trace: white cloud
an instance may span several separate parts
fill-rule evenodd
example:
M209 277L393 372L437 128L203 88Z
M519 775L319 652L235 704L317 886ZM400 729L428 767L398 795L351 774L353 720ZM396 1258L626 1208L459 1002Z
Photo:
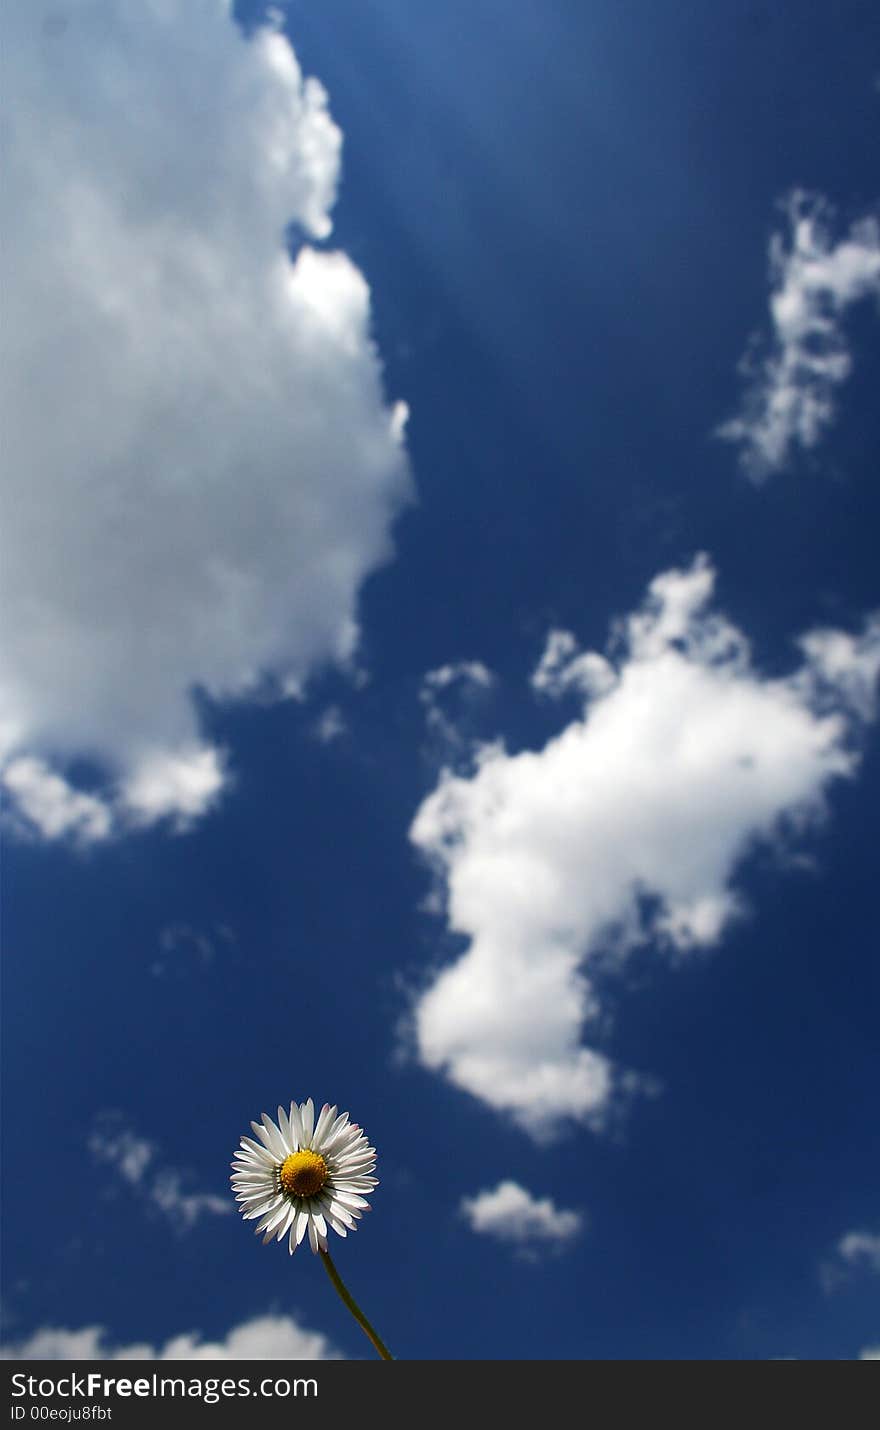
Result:
M222 760L218 750L205 746L175 751L155 750L138 760L122 788L122 800L134 822L148 824L164 817L172 817L178 828L185 828L190 822L206 812L218 799L224 783Z
M208 969L221 953L229 953L236 944L235 935L230 927L222 923L213 924L209 932L181 921L168 924L160 931L158 955L150 970L157 976L163 976L169 973L179 975L191 972L195 968Z
M205 1215L228 1215L233 1209L232 1199L211 1193L188 1192L184 1190L184 1176L178 1170L156 1164L156 1146L125 1127L117 1116L109 1114L99 1119L98 1125L88 1139L88 1146L96 1160L112 1167L144 1203L154 1207L167 1217L178 1230L189 1230Z
M31 756L20 756L9 763L3 773L3 783L16 802L18 816L23 816L29 827L48 839L66 836L85 844L101 841L109 835L112 825L112 812L106 803L98 797L73 789L63 776L52 771L43 761Z
M0 1359L17 1360L320 1360L340 1358L323 1334L305 1329L292 1317L265 1315L233 1327L222 1341L205 1341L197 1331L171 1337L161 1348L140 1342L124 1346L114 1346L101 1326L90 1326L75 1330L58 1327L43 1327L24 1340L0 1349Z
M463 661L449 663L427 672L423 678L420 696L423 700L428 700L430 692L444 689L459 681L487 688L492 685L493 675L481 661Z
M859 1359L867 1361L875 1361L880 1360L880 1344L872 1347L866 1347L860 1352Z
M615 682L614 669L606 659L594 652L580 653L574 635L570 632L556 629L549 633L540 661L530 679L533 689L549 697L558 698L569 693L577 693L590 698L605 693Z
M841 1258L850 1265L867 1269L880 1273L880 1236L863 1231L854 1231L846 1234L841 1238L837 1249Z
M357 600L362 578L390 555L390 522L411 491L403 440L405 405L388 406L370 326L370 291L348 256L304 243L293 260L284 249L286 228L322 242L330 235L342 140L319 81L303 77L287 39L269 25L247 39L233 21L230 0L87 0L56 15L44 4L15 0L4 11L4 337L0 409L4 438L4 630L0 720L7 789L33 827L45 837L103 838L114 829L170 817L183 827L214 804L228 778L225 760L200 735L194 688L219 698L243 696L271 677L277 690L300 688L318 664L350 658L357 641ZM108 779L99 799L48 780L80 756L98 764Z
M150 1190L150 1199L156 1207L168 1216L171 1221L187 1229L191 1227L205 1214L228 1215L232 1209L228 1200L212 1193L188 1193L183 1190L183 1178L179 1173L166 1169L156 1174Z
M459 749L464 741L459 727L462 718L466 721L480 699L494 684L495 678L486 665L479 661L459 660L430 670L423 675L419 691L419 699L425 710L426 726L437 744L451 751ZM449 712L450 695L458 713Z
M125 1181L132 1185L139 1185L153 1156L154 1149L151 1143L125 1128L118 1127L111 1131L96 1131L89 1137L89 1148L98 1159L114 1166Z
M843 314L853 303L871 296L880 297L880 225L870 216L852 225L848 236L834 243L829 231L826 206L820 199L795 191L784 204L791 232L786 236L776 232L770 246L772 344L768 355L759 360L752 351L740 366L750 381L740 415L720 427L718 435L741 445L741 460L747 474L759 481L789 464L795 447L814 448L835 414L835 390L849 375L852 363L841 325Z
M435 868L449 930L467 940L466 951L435 978L414 1007L415 1043L422 1062L541 1138L568 1118L600 1125L623 1082L607 1058L582 1040L598 1002L589 972L595 959L619 958L651 937L673 954L716 943L743 903L732 882L742 857L756 840L775 841L823 812L823 791L831 779L854 775L859 759L852 743L880 666L880 625L874 620L858 639L827 631L803 641L804 664L790 677L767 679L754 668L746 638L728 621L708 608L715 573L704 557L687 570L668 571L652 581L645 604L616 631L614 671L591 690L583 711L541 749L510 754L500 742L478 748L473 772L443 775L416 813L409 837Z
M806 668L814 697L824 698L825 703L832 706L843 698L847 706L864 721L876 719L878 699L876 651L880 643L880 618L873 616L866 624L864 635L858 638L840 630L822 629L809 633L798 642L806 657Z
M316 722L314 729L315 738L322 744L328 744L347 733L347 723L340 707L336 705L330 705L324 709Z
M471 1228L475 1233L488 1235L523 1249L531 1249L563 1246L579 1234L583 1227L583 1216L575 1210L558 1209L549 1197L538 1199L513 1180L504 1180L493 1189L481 1191L475 1198L462 1198L461 1209Z

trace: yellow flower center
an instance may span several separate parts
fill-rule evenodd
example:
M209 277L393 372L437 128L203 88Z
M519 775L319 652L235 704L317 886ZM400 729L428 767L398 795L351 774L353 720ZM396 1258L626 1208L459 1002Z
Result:
M279 1179L281 1187L288 1196L309 1197L316 1195L326 1182L329 1172L323 1157L309 1150L302 1150L288 1156L282 1164L279 1171Z

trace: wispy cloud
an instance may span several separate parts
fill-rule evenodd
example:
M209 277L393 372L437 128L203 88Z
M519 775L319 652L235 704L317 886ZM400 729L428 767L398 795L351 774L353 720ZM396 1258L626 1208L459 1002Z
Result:
M852 1231L843 1236L838 1245L838 1252L843 1261L855 1267L867 1269L880 1274L880 1235L862 1231Z
M21 823L38 837L91 843L156 820L182 830L213 807L231 780L231 762L201 733L193 690L221 699L302 688L318 665L349 660L356 646L360 582L391 552L390 523L411 492L404 442L405 406L388 404L373 339L369 284L346 254L326 248L339 177L342 137L320 82L303 75L290 44L271 18L246 38L226 4L192 0L141 6L109 1L49 28L40 5L9 6L3 37L16 62L6 72L4 354L0 367L0 418L4 434L4 666L0 682L0 779ZM99 764L105 783L87 791L73 788L64 773L82 755ZM290 258L284 233L300 245Z
M819 1269L819 1277L825 1291L831 1294L857 1274L866 1272L880 1275L880 1234L864 1230L854 1230L846 1233L840 1238L835 1248L834 1255L823 1261Z
M23 1340L0 1348L0 1360L69 1360L86 1361L111 1360L324 1360L341 1358L322 1334L305 1328L293 1317L266 1315L252 1319L232 1328L221 1341L206 1340L197 1332L188 1332L172 1337L161 1347L143 1341L125 1345L115 1344L103 1327L94 1325L75 1330L54 1326L42 1327Z
M88 1146L96 1160L112 1168L145 1205L153 1207L167 1217L177 1230L190 1230L204 1215L228 1215L234 1209L230 1198L210 1193L185 1190L187 1179L183 1173L160 1163L155 1145L127 1128L117 1114L103 1114L88 1140Z
M474 660L455 661L425 672L419 690L419 700L424 708L426 725L436 747L449 754L461 748L464 742L462 727L466 726L476 705L494 685L495 677L484 663Z
M510 1244L522 1254L533 1256L542 1250L559 1250L579 1235L584 1228L584 1217L580 1212L558 1208L549 1197L537 1198L516 1182L510 1179L501 1182L493 1189L484 1190L474 1197L462 1199L461 1210L473 1231Z
M323 710L314 725L314 736L321 744L329 744L347 733L347 724L341 708L337 705L331 704Z
M89 1147L95 1157L113 1166L124 1180L132 1186L140 1186L146 1170L154 1155L153 1145L124 1127L114 1126L115 1120L103 1119L105 1130L93 1132L89 1139ZM109 1130L108 1123L115 1129Z
M409 836L435 871L437 894L450 931L468 940L465 952L433 980L413 1009L419 1059L498 1111L509 1113L535 1137L551 1136L565 1118L601 1125L627 1081L584 1036L599 1006L591 968L598 959L606 970L646 941L674 956L716 944L745 906L734 882L740 860L757 839L775 843L824 811L823 793L830 780L855 775L859 730L875 713L880 651L880 620L870 621L860 635L823 630L801 641L802 664L788 677L768 678L755 668L745 635L710 606L715 572L704 557L687 569L667 571L652 581L644 606L618 625L608 653L588 659L555 635L541 664L544 693L577 687L584 709L542 748L509 755L500 741L477 748L473 773L443 774L414 817Z
M880 297L880 224L871 216L854 223L847 237L833 241L828 207L821 199L796 190L783 204L790 231L773 235L770 248L772 334L768 351L762 351L762 339L756 339L740 365L748 385L740 414L717 429L720 436L740 446L743 469L758 482L789 465L795 448L814 448L835 416L835 390L849 375L852 363L841 322L849 306L870 296Z
M195 927L183 921L170 923L161 929L159 936L159 953L150 970L156 975L161 976L171 972L182 973L196 967L206 969L214 963L221 949L228 951L236 942L234 933L227 925L219 923L212 925L209 931Z

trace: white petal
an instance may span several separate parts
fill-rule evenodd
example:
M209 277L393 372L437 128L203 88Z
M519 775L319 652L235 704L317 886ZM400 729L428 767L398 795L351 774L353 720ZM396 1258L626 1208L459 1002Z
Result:
M279 1104L277 1119L282 1138L285 1145L287 1154L297 1150L291 1135L289 1118L284 1108Z
M355 1146L362 1144L361 1134L355 1129L350 1126L345 1126L334 1136L334 1146L340 1151L352 1150Z
M301 1208L298 1213L296 1223L296 1241L298 1245L302 1241L309 1223L308 1211L304 1208Z
M326 1132L335 1118L337 1109L325 1103L322 1108L314 1130L312 1141L312 1148L317 1152L321 1152Z
M376 1168L376 1157L368 1154L349 1153L349 1154L334 1152L330 1159L335 1169L353 1172L370 1173Z
M355 1219L351 1214L337 1202L333 1202L329 1207L325 1208L325 1214L331 1223L339 1223L352 1229L355 1229Z
M274 1210L270 1218L266 1223L265 1230L277 1231L278 1227L285 1221L290 1207L289 1203L282 1202L280 1206Z
M375 1168L375 1162L371 1159L357 1161L352 1163L333 1160L331 1164L333 1175L344 1177L362 1177L372 1175Z
M257 1137L259 1137L265 1151L266 1151L277 1160L277 1152L272 1146L265 1128L261 1123L251 1120L251 1127Z
M334 1188L334 1200L341 1203L346 1207L355 1209L360 1208L366 1208L370 1205L365 1198L355 1193L337 1188Z
M230 1166L239 1170L249 1169L253 1170L265 1165L265 1161L249 1150L238 1149L235 1158Z
M274 1192L248 1196L237 1195L236 1199L239 1203L243 1212L260 1214L261 1210L267 1210L276 1203L276 1196Z
M279 1242L285 1237L291 1229L296 1215L296 1208L294 1204L289 1204L284 1219L277 1229L276 1238Z
M294 1143L294 1151L301 1149L303 1145L302 1124L299 1109L296 1103L292 1102L290 1106L289 1117L292 1139Z
M276 1202L273 1198L272 1200L249 1208L243 1212L243 1219L248 1220L265 1217L269 1219L276 1209Z
M366 1144L341 1142L332 1149L334 1158L345 1162L367 1160L375 1160L375 1153Z
M333 1205L335 1213L345 1219L351 1219L350 1223L353 1227L355 1221L360 1219L363 1214L361 1210L357 1208L350 1208L346 1207L340 1202L334 1199Z
M283 1162L288 1154L288 1150L280 1132L273 1121L264 1113L262 1118L270 1149L275 1152L276 1156Z
M306 1148L310 1147L314 1128L314 1105L313 1101L310 1097L300 1108L302 1122L303 1138L303 1144Z
M267 1148L257 1143L252 1139L244 1136L241 1140L243 1145L249 1148L251 1152L261 1163L265 1164L274 1165L277 1159L273 1155ZM258 1128L258 1124L251 1124L256 1128Z
M308 1229L311 1248L315 1255L318 1251L318 1236L314 1222L310 1216L308 1223Z
M324 1140L324 1150L329 1150L341 1142L349 1120L349 1114L346 1112L337 1117Z

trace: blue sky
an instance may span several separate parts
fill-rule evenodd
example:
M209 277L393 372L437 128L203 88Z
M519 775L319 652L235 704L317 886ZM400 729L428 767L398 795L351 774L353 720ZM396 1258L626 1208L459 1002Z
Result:
M380 1185L358 1234L334 1245L337 1265L397 1356L408 1359L839 1358L880 1355L876 881L880 592L877 574L880 27L871 5L467 0L298 0L271 15L255 3L18 3L6 15L7 117L4 625L0 766L4 797L4 1354L360 1358L367 1348L307 1249L263 1248L233 1210L228 1164L251 1119L308 1096L348 1109L378 1150Z

